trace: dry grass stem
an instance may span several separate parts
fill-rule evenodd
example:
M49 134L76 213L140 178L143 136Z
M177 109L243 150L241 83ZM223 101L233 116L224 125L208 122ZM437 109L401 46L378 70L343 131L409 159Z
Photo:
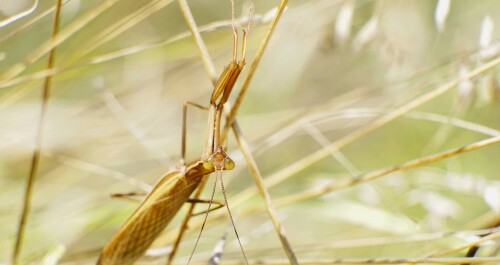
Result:
M41 101L41 107L36 130L35 148L32 157L29 174L26 184L23 201L23 205L21 215L19 220L16 238L12 256L12 263L16 265L20 262L19 257L22 250L24 237L27 223L31 208L34 184L38 173L42 148L46 118L52 83L52 77L46 77L43 88L43 95ZM59 26L61 18L62 0L57 1L56 11L54 16L51 39L54 40L58 34L59 30ZM52 68L55 63L55 46L50 50L46 68Z
M295 265L299 264L296 256L285 234L285 228L278 219L277 212L274 207L269 193L264 185L260 171L254 158L250 151L247 141L245 140L239 127L236 123L233 123L232 128L239 146L245 158L248 167L253 178L257 188L261 195L264 199L265 203L265 207L277 233L283 247L291 264Z
M480 238L471 242L455 247L442 251L433 254L429 257L434 257L445 256L453 253L459 251L475 246L477 246L488 241L493 240L500 238L500 232L496 232L489 235Z
M344 181L339 183L335 183L321 187L321 188L292 195L280 199L274 204L281 206L313 198L319 197L332 192L350 187L376 179L394 172L419 167L434 162L453 156L463 153L472 151L499 143L500 141L500 137L493 137L488 139L480 141L461 147L419 158L397 165L373 171Z
M277 25L279 22L282 15L283 14L288 3L288 0L282 0L279 5L276 14L270 24L265 38L262 42L249 69L249 70L236 99L233 107L231 112L228 116L225 128L228 128L228 126L231 126L234 121L244 96L250 84L255 72L270 41L272 35L275 30ZM225 139L227 133L227 129L224 129L221 138Z
M178 0L179 5L184 16L185 20L188 25L190 31L196 42L198 49L206 70L210 78L213 85L215 86L217 79L217 73L215 67L209 54L206 46L202 38L193 16L188 5L186 0Z

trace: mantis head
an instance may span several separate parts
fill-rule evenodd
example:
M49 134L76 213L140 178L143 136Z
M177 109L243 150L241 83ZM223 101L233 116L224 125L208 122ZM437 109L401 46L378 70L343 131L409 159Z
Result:
M233 160L227 155L221 146L219 146L213 154L207 159L203 161L203 165L206 170L211 170L213 169L217 171L226 170L231 170L234 168L235 164Z

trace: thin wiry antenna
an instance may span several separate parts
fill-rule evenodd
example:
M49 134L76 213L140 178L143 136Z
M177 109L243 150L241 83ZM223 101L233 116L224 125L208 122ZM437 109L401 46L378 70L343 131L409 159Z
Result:
M225 204L230 218L234 231L244 258L246 265L248 265L248 261L245 253L242 246L237 230L231 213L228 203L226 195L222 177L222 174L217 174L216 177L220 176L221 180L221 185L222 191L224 198Z
M212 192L211 198L209 202L208 208L201 228L195 244L195 245L189 258L187 264L189 264L193 256L200 239L205 225L210 211L211 205L213 201L214 196L217 184L217 182L218 178L216 176ZM216 171L216 175L220 172L222 171Z

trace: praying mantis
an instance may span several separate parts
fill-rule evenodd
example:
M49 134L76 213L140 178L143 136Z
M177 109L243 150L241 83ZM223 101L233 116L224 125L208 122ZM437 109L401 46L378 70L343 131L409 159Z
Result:
M237 234L227 201L222 180L222 171L234 169L235 164L222 147L220 134L222 113L224 109L224 105L228 100L235 83L245 64L246 38L250 26L251 12L247 30L243 30L242 52L242 58L237 60L238 33L234 24L234 1L231 1L233 8L232 16L233 20L232 26L234 35L234 42L232 59L222 72L211 95L208 109L207 136L204 152L200 161L187 165L184 158L185 154L186 114L188 105L204 108L198 104L187 102L184 105L182 148L182 168L167 173L157 184L141 204L118 231L114 235L101 252L97 265L130 265L140 258L169 223L198 186L205 175L216 172L216 178L214 189L220 177L225 201L236 235ZM210 209L214 194L213 192L208 208ZM201 235L201 231L195 246L195 248ZM244 258L246 262L246 257L243 251Z

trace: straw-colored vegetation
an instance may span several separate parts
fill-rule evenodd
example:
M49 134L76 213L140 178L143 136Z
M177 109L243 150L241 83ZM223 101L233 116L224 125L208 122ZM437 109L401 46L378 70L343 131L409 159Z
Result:
M500 262L499 230L500 214L500 54L498 1L366 1L344 0L286 1L254 0L253 20L247 47L247 64L228 102L242 101L235 115L236 124L227 134L228 153L236 163L236 169L223 172L227 196L249 264L290 264L296 256L300 264L362 263L402 264L417 263L471 264ZM187 9L180 0L65 0L59 9L55 0L0 1L0 212L0 264L11 264L15 255L18 264L95 264L102 248L138 205L136 201L112 198L113 193L148 192L168 170L180 166L182 108L184 100L207 105L216 78L232 57L231 4L229 0L189 0ZM224 208L211 212L191 264L206 264L218 240L228 233L222 260L223 264L242 264L243 258ZM183 209L137 264L164 264L188 206ZM199 159L204 147L207 113L193 108L188 115L187 162ZM191 219L173 264L186 264L203 221L203 215ZM241 28L247 27L249 2L236 0L236 25ZM191 13L197 27L187 25L185 16ZM279 5L288 4L279 21ZM200 198L209 199L211 188L207 188ZM207 205L196 205L195 212L203 212ZM32 192L26 197L30 175ZM212 186L213 177L208 178L207 187ZM223 200L218 189L216 200ZM21 226L24 207L25 224ZM473 246L480 246L472 256Z

